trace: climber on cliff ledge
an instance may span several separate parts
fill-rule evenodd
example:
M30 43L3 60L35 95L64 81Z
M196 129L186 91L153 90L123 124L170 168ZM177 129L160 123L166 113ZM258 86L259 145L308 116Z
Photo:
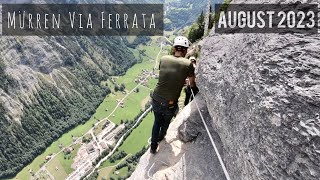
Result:
M178 100L186 79L189 76L192 80L194 76L194 67L191 61L185 58L189 45L189 40L185 37L179 36L175 38L173 46L173 55L168 55L164 56L160 59L159 70L159 80L156 87L151 95L152 101L152 106L155 118L153 127L152 131L151 146L150 152L154 154L157 150L159 142L163 140L167 132L170 123L175 113L178 108Z

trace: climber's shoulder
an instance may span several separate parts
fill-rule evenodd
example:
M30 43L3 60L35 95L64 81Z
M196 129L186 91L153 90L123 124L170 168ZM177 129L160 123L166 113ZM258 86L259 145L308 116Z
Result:
M165 55L164 57L163 55L160 61L165 62L176 64L182 64L188 66L189 66L191 62L187 58L181 57L176 57L172 55Z
M171 55L165 55L161 57L161 61L171 61L175 60L175 57Z

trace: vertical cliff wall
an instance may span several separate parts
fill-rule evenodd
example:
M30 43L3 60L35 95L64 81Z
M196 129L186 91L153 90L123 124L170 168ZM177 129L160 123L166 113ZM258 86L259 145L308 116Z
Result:
M295 34L279 35L275 34L269 35L256 34L246 35L242 34L234 35L218 35L212 34L206 41L202 54L202 59L199 69L199 85L206 100L209 111L212 118L213 126L222 140L224 156L228 169L234 178L247 179L320 179L320 116L320 39L319 35L309 35Z

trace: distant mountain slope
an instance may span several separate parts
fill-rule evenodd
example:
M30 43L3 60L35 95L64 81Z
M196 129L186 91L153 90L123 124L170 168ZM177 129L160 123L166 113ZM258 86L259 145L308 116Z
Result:
M71 128L89 119L106 94L110 92L108 88L100 86L100 82L107 79L109 75L117 75L123 73L137 61L128 49L120 37L1 37L0 40L0 50L1 54L0 65L0 165L0 178L14 175L20 169L34 158L40 153L55 139Z
M207 0L166 0L165 5L166 18L165 21L165 29L168 30L181 29L194 23L201 13L201 11L205 11L206 9L207 4ZM221 3L224 1L222 0L211 0L212 7L214 7L214 4Z

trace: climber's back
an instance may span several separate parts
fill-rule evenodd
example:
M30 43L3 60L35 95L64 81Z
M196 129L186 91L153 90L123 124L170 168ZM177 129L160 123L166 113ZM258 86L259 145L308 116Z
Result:
M161 96L167 100L177 101L180 95L182 89L184 85L186 77L188 77L193 76L194 70L193 66L192 65L189 60L183 57L176 57L172 55L166 55L168 56L163 56L160 61L160 62L159 70L160 68L159 76L159 80L156 87L154 91L154 93L160 96Z

